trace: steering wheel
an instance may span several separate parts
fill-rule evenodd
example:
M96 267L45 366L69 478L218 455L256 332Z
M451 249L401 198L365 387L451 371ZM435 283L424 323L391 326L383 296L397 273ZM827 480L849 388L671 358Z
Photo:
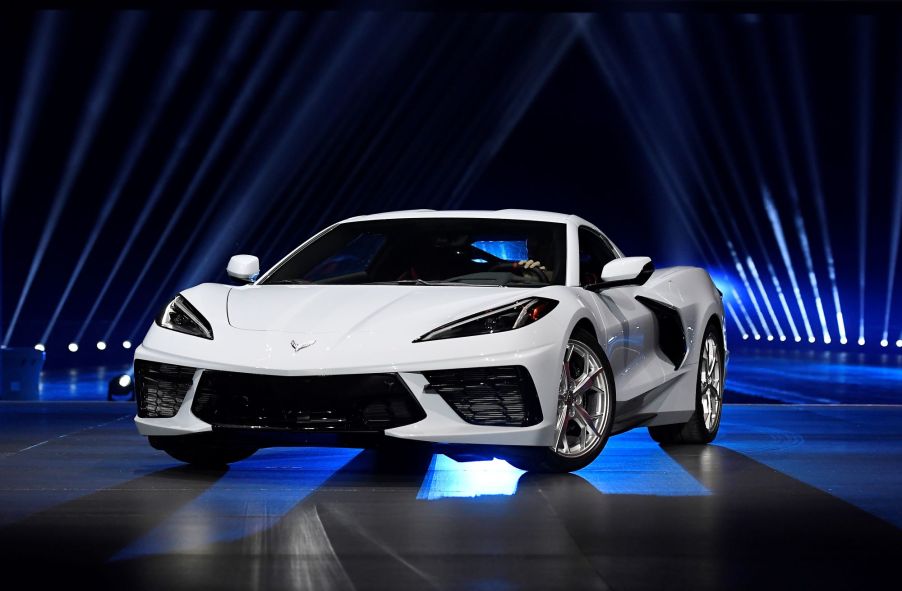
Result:
M551 283L550 279L546 272L538 266L528 268L515 262L511 263L507 262L505 263L497 264L489 269L489 272L500 271L514 272L524 276L527 272L532 274L538 278L540 282L547 283Z

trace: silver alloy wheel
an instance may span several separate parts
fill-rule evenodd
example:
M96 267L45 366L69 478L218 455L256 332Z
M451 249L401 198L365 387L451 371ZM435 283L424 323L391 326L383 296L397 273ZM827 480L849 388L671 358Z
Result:
M577 458L594 450L602 442L602 436L611 412L608 393L609 389L608 379L601 361L596 353L581 341L569 340L564 357L559 393L555 443L552 449L557 455L568 458Z
M701 367L699 376L700 382L702 411L705 428L710 432L714 431L719 421L722 406L723 392L722 370L718 343L713 335L709 335L703 344Z

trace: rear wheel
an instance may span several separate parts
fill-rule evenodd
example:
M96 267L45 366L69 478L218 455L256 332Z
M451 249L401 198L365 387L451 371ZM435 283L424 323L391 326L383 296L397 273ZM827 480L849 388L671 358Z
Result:
M209 442L193 440L174 440L173 438L152 436L149 441L153 447L163 451L176 460L200 467L222 467L245 459L257 452L256 448L224 446L213 444Z
M696 388L696 407L693 415L688 422L682 424L653 426L648 428L651 437L659 443L672 444L680 443L687 444L707 444L715 439L719 430L722 407L724 382L723 381L723 348L716 323L711 322L706 329L700 355Z
M613 375L604 353L593 335L583 329L576 329L569 340L563 357L558 399L554 444L547 448L525 448L512 451L509 461L519 468L530 471L553 472L567 472L581 469L594 461L604 447L609 437L613 421L614 405Z

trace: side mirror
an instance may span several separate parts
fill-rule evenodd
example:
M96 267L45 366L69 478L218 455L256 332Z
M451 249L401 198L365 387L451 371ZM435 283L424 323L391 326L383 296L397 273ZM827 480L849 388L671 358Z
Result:
M595 291L612 287L627 285L641 285L645 283L654 271L654 266L649 257L626 257L612 260L603 267L600 282L596 284L584 286L588 289Z
M248 255L234 255L229 261L227 268L227 274L231 277L239 281L246 283L251 283L256 280L259 274L259 260L256 256Z

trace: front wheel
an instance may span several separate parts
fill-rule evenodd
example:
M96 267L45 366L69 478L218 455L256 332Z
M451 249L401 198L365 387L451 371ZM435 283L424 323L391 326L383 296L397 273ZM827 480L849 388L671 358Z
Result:
M614 384L612 371L600 346L592 334L582 329L576 329L569 340L563 356L557 408L557 417L553 445L547 448L527 448L512 451L509 462L517 467L528 471L551 472L568 472L578 470L590 464L600 453L608 440L613 422L614 404Z
M723 375L724 352L717 325L711 321L706 329L701 351L697 373L695 411L689 421L683 424L654 426L648 428L650 436L657 442L667 444L707 444L714 440L719 430L722 408L724 386Z

